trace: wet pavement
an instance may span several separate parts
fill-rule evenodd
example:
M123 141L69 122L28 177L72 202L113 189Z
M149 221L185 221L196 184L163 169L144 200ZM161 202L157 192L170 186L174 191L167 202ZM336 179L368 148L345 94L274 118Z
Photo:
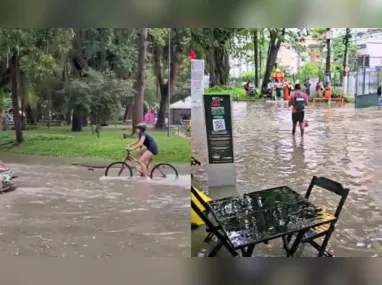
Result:
M190 176L186 174L186 166L180 166L181 178L171 181L143 181L139 178L116 178L102 177L104 169L96 169L89 171L87 167L71 166L68 160L27 156L15 156L7 154L0 154L1 159L19 176L16 182L17 190L0 195L0 252L21 256L82 257L139 257L190 256L189 196Z
M233 119L235 160L237 171L237 189L208 189L205 169L207 161L206 153L199 150L206 150L205 129L194 127L197 122L193 119L192 150L199 149L194 154L204 165L195 168L195 184L215 198L251 192L282 185L287 185L301 193L305 193L313 175L326 177L338 181L351 190L328 247L337 256L356 256L375 257L382 257L382 113L372 109L355 109L352 105L341 108L324 104L308 108L306 115L309 125L304 138L300 138L298 129L295 139L291 135L291 113L284 103L271 103L233 102ZM313 192L314 203L330 211L336 208L339 200L330 193L319 190ZM266 246L260 245L254 253L261 256L284 256L280 241L274 241ZM194 256L207 246L201 241L205 234L202 228L192 232L192 255ZM314 252L307 249L301 255L312 256Z

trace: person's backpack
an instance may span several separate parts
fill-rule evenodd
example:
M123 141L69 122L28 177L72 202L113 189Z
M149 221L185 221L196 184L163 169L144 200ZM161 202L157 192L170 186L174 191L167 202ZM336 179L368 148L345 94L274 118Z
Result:
M377 95L380 96L381 96L382 92L382 88L380 84L377 89Z
M294 101L294 108L299 112L303 111L305 108L305 99L304 94L300 92L296 92L295 94Z

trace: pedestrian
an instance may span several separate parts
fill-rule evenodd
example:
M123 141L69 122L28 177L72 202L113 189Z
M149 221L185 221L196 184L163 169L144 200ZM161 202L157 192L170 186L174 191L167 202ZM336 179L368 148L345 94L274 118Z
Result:
M283 83L277 79L276 80L275 86L276 96L276 100L280 100L281 99L282 89L282 85Z
M330 83L331 82L327 82L324 93L324 98L326 98L329 102L332 96L332 89Z
M380 83L377 89L378 101L378 110L382 109L381 108L382 102L382 83Z
M306 93L309 97L310 96L310 92L311 84L310 78L308 78L305 83L304 85L305 87Z
M289 99L290 90L291 86L290 88L290 82L289 84L288 80L285 80L284 84L283 89L284 100L288 101Z
M324 89L322 81L319 79L316 85L316 92L318 97L322 96L321 95L321 93Z
M305 107L306 105L307 107L309 98L307 94L302 91L301 92L301 88L300 84L295 84L294 90L295 88L295 90L293 94L291 94L289 101L289 106L293 106L292 109L292 121L293 125L292 132L293 137L295 135L296 127L296 126L298 122L300 126L301 136L302 138L304 134L304 124Z

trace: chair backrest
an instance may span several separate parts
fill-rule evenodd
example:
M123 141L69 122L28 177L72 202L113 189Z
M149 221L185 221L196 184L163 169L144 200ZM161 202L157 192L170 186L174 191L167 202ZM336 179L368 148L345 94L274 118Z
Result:
M215 228L215 225L213 223L201 209L191 200L191 207L196 213L203 221L207 227L207 228L211 229Z
M203 199L199 194L197 190L192 186L191 187L191 193L195 196L198 201L204 208L205 209L208 211L210 210L210 207L209 206Z
M338 218L341 211L345 202L349 192L349 188L344 188L341 183L332 180L324 177L320 177L314 176L312 179L305 196L306 199L310 199L309 198L313 189L315 185L331 192L340 196L341 198L334 215Z

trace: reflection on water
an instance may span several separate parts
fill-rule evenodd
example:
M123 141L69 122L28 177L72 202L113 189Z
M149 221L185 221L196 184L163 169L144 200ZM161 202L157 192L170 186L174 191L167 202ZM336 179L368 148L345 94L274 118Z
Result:
M284 103L273 104L237 102L233 104L233 119L235 158L237 170L237 192L244 193L287 184L300 193L305 192L313 175L326 177L338 181L351 190L343 210L332 243L337 255L358 256L382 256L382 185L382 112L370 109L361 109L355 110L352 106L343 108L324 106L308 108L305 116L309 123L304 138L300 138L298 130L294 139L291 134L291 113ZM205 129L197 126L193 123L193 130L192 148L195 156L206 166ZM316 190L314 202L330 210L337 206L338 200L329 193ZM195 170L195 184L208 192L206 172L202 165Z

